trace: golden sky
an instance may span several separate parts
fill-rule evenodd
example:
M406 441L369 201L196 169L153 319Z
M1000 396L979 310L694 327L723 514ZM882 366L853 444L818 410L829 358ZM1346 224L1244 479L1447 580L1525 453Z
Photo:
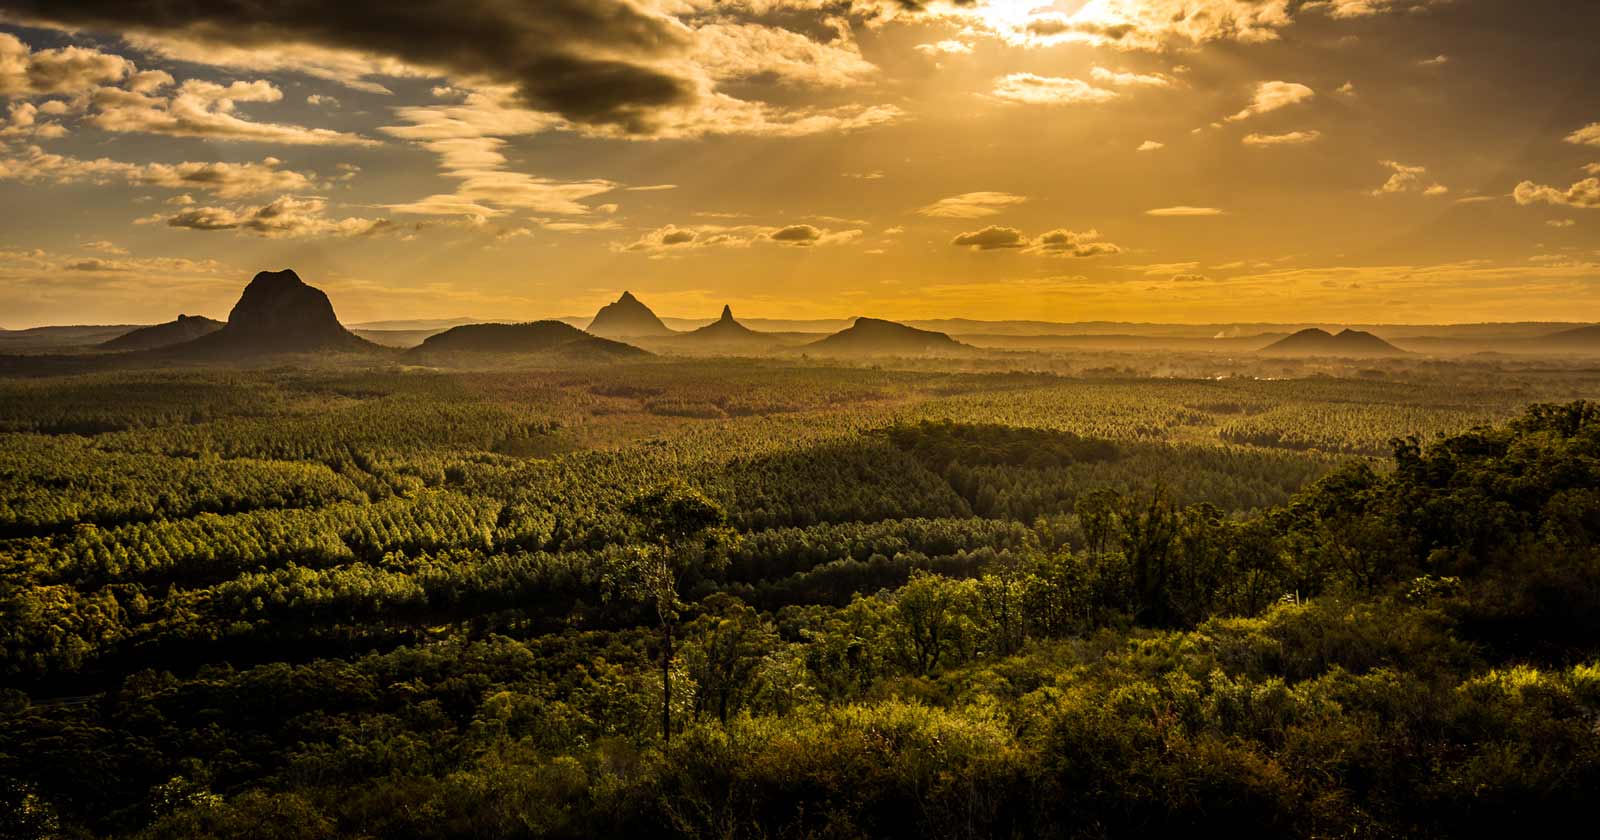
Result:
M290 267L329 292L343 321L467 316L500 321L587 314L628 288L663 315L712 319L726 302L741 316L1116 320L1182 323L1600 321L1600 4L1546 0L929 0L417 0L403 4L25 0L0 3L0 325L162 322L181 312L222 317L255 271Z

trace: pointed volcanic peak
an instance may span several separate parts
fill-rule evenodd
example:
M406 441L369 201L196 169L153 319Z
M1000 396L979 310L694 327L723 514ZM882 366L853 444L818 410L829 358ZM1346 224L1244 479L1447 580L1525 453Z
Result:
M610 361L643 358L651 354L636 347L620 342L598 337L563 322L547 321L511 324L493 323L458 326L432 336L405 354L408 360L436 363L469 356L482 357L488 355L542 355L570 361Z
M616 339L620 338L659 337L674 335L675 331L669 328L644 304L626 290L618 300L601 308L589 325L587 331L597 336Z
M224 326L223 322L201 316L180 315L175 321L139 328L98 345L100 349L115 351L133 351L155 349L188 342L217 331Z
M721 315L717 321L681 335L682 340L698 343L771 343L770 337L747 327L735 319L729 306L725 305Z
M953 355L973 350L971 346L955 340L945 333L919 329L891 321L861 317L849 328L803 347L804 352L824 355L857 356L889 355L902 356Z
M232 357L296 353L361 352L377 350L377 346L347 331L338 321L327 295L319 289L304 283L294 271L286 269L278 272L262 271L252 279L231 311L227 323L217 330L190 341L163 348L176 354L189 357Z
M1269 355L1329 356L1337 357L1378 356L1406 356L1406 351L1400 349L1369 332L1349 329L1333 334L1319 328L1308 328L1289 335L1269 345L1258 352Z

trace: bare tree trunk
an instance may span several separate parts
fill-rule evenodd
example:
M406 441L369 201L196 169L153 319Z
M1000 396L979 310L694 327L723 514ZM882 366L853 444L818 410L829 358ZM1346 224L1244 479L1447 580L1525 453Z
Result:
M670 743L671 727L671 714L670 710L671 692L670 670L673 654L671 621L662 621L663 640L661 665L662 673L662 701L661 718L663 738L664 743Z

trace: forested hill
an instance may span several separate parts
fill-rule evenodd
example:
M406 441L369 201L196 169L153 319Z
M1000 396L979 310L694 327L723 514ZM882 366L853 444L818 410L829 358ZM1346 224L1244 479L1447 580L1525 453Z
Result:
M1588 820L1600 771L1600 403L1535 404L1508 421L1433 439L1396 439L1386 461L1346 460L1278 502L1223 509L1185 486L1180 446L1020 425L1023 397L961 393L925 413L984 400L985 423L899 417L847 437L693 462L687 436L646 445L656 461L605 450L524 462L480 447L551 445L569 430L474 403L469 386L506 389L504 375L474 380L409 375L347 416L296 415L308 385L328 388L321 407L377 390L374 380L293 381L245 392L214 381L145 382L93 438L53 434L105 402L60 403L9 435L5 469L57 481L49 501L12 495L0 579L0 837L773 837L1141 837L1183 832L1253 837L1495 837L1552 834ZM580 392L597 423L624 401L660 398L614 380ZM1265 453L1229 444L1204 469L1243 485ZM1221 385L1143 384L1192 404ZM1039 493L1051 476L1073 476L1071 497ZM1114 411L1113 389L1099 385L1095 419ZM1133 480L1155 446L1160 480ZM74 463L119 464L88 483ZM179 403L191 424L175 429L160 412ZM863 392L838 390L830 402L869 402ZM751 423L770 442L778 419Z
M620 342L598 337L559 321L542 321L529 323L509 324L488 323L457 326L429 337L406 354L407 359L429 360L454 354L538 354L569 359L600 359L638 357L649 355L644 351Z
M189 341L222 328L225 324L202 316L180 315L174 321L139 328L98 345L100 349L124 351L153 349Z
M855 356L889 355L941 355L958 354L972 348L941 333L918 329L890 321L863 317L857 319L849 328L804 346L805 352L826 355Z

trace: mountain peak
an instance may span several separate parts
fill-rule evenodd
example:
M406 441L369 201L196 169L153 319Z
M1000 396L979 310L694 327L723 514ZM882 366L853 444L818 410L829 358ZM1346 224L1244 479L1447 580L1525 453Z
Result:
M338 320L328 297L322 290L307 284L291 269L259 272L245 288L222 328L178 347L191 351L247 354L370 349L371 345L345 330Z
M852 326L838 333L807 345L809 351L839 355L886 355L909 356L944 355L965 352L971 348L944 333L920 329L896 322L863 316L856 318Z
M253 288L257 293L274 292L281 293L290 289L307 286L293 269L283 269L278 271L262 271L257 273L246 287L245 294L249 294Z
M731 306L725 305L718 320L690 332L683 337L688 341L721 345L740 345L744 347L770 343L769 337L750 329L736 320L731 311Z
M247 332L266 337L291 332L313 335L343 331L337 320L330 301L325 293L304 283L292 269L285 269L277 272L262 271L252 279L231 311L228 320L229 327L238 332Z
M411 358L427 358L451 354L540 354L561 356L571 359L613 359L648 356L647 352L627 344L597 337L560 321L541 321L517 324L488 323L457 326L428 338L419 346L407 352Z
M1260 350L1263 354L1284 355L1336 356L1379 356L1402 355L1403 351L1371 333L1347 328L1334 335L1320 328L1307 328L1294 333Z
M175 321L139 328L107 341L99 345L102 349L118 351L147 350L175 345L190 341L221 329L224 323L200 316L180 315Z
M607 338L651 337L672 335L674 331L666 327L650 309L626 290L616 301L602 307L588 326L588 332Z

